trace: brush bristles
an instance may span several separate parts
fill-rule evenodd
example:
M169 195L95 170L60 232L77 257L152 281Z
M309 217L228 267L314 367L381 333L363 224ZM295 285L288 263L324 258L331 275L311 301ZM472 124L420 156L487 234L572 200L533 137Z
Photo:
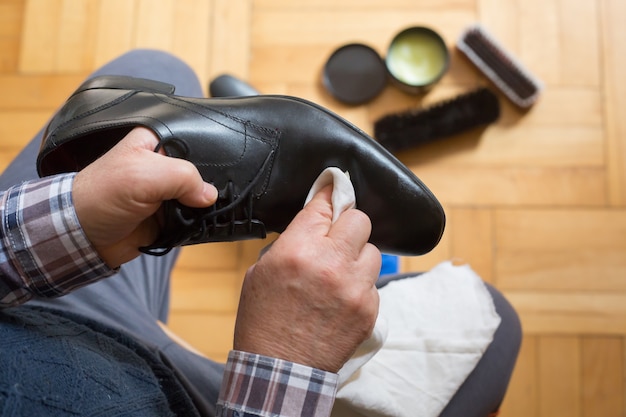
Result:
M474 25L464 31L457 43L457 48L486 76L514 103L523 108L530 107L537 99L542 88L542 83L535 77L514 57L501 46L492 35L479 25Z
M441 138L450 136L480 126L494 122L498 119L500 112L499 102L495 94L485 87L459 96L453 99L438 103L427 108L410 110L385 116L375 122L374 127L374 136L381 145L392 152L400 151Z

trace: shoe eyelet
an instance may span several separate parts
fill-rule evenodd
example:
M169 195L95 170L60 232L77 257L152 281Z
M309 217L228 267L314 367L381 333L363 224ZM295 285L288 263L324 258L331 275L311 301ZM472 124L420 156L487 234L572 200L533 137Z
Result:
M187 159L191 152L186 142L175 137L170 138L162 139L157 147L157 151L162 148L168 156L180 158Z

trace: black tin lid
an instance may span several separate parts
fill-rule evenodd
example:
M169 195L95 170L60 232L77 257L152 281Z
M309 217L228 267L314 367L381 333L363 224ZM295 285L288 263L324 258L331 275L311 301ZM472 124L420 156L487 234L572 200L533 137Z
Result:
M387 71L384 61L374 49L366 45L358 43L352 43L340 47L331 54L324 68L323 81L325 87L333 97L342 102L353 105L362 104L376 97L384 88L387 82Z

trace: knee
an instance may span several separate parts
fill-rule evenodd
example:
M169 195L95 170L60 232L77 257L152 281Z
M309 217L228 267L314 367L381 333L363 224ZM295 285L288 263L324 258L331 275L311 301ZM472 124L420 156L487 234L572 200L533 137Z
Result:
M119 58L132 62L145 63L152 67L156 66L162 68L167 68L174 73L185 72L195 74L190 65L181 58L169 52L163 50L144 48L139 48L128 51Z
M520 319L515 309L504 296L501 292L488 283L484 283L493 299L495 309L501 319L500 325L494 337L495 338L506 340L510 347L511 353L517 356L522 339L522 328Z

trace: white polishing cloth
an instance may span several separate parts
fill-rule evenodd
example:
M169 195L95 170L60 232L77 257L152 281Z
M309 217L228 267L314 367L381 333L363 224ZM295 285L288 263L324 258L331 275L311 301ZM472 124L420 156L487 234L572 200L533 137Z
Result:
M334 185L331 198L333 213L332 224L336 221L341 213L351 208L354 208L356 203L354 188L350 180L349 172L342 172L339 168L333 167L328 167L318 177L312 186L305 201L305 206L321 189L330 184Z
M437 417L474 368L491 342L500 321L491 297L482 280L469 266L455 266L450 262L444 262L422 275L391 282L379 290L380 298L379 314L372 337L363 343L354 355L339 372L339 389L332 417ZM332 200L335 220L343 210L354 207L354 191L348 175L335 168L327 168L320 176L312 188L307 201L320 189L330 183L334 184Z

